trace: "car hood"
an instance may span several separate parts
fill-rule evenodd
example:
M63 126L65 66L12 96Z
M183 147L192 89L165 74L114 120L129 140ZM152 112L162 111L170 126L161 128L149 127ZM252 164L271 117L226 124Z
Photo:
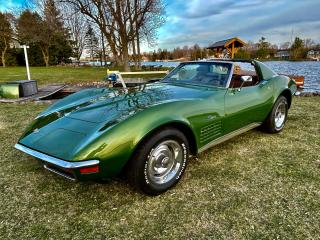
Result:
M139 111L159 104L177 101L196 99L203 98L209 95L209 91L206 91L207 88L201 87L177 85L173 85L164 83L154 83L140 86L136 88L130 89L128 93L126 93L122 90L102 89L89 89L70 96L53 105L39 116L43 116L55 112L59 112L63 115L68 118L76 119L94 123L106 122L110 120L121 120L121 119L134 114Z
M178 101L184 101L200 99L209 96L212 92L203 87L170 85L165 83L157 83L140 86L126 93L121 90L103 89L88 89L69 96L52 105L38 116L29 126L20 139L19 143L44 153L66 160L73 160L73 158L79 150L102 132L142 110L156 105Z

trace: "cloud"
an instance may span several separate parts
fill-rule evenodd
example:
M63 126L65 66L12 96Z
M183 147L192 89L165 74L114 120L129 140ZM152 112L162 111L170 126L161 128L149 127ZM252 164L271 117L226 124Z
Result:
M235 10L237 11L245 8L247 10L253 7L260 6L263 4L265 5L269 3L270 2L274 2L274 0L244 0L240 1L236 0L217 0L213 1L203 0L193 0L189 2L188 2L186 7L187 11L181 15L183 16L181 17L188 18L201 18L222 14L226 12Z
M191 45L198 43L204 47L211 43L229 37L238 36L246 40L258 40L261 36L265 36L268 40L278 44L282 42L290 40L292 30L301 37L306 38L312 38L316 41L320 41L320 33L319 29L320 17L318 13L320 8L320 2L317 0L307 0L303 1L287 0L278 1L272 0L246 0L242 1L232 0L218 0L212 1L196 0L188 1L177 0L168 5L167 12L170 20L162 27L159 33L159 43L158 47L171 49L178 46Z

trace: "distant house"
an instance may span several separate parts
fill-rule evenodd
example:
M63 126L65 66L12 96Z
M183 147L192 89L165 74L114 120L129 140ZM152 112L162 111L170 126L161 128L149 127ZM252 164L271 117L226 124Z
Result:
M311 59L320 59L320 50L309 50L307 53L307 57Z
M275 58L284 59L289 59L291 55L289 50L278 50L275 54L274 56Z
M239 38L238 37L234 37L234 38L227 39L216 42L210 45L210 46L206 48L209 49L215 52L216 55L218 55L218 57L222 57L226 55L226 51L231 58L234 58L234 54L242 47L246 45L246 43Z

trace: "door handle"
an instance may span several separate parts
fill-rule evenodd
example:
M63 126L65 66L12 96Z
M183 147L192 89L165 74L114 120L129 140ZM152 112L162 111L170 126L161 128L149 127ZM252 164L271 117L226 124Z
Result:
M269 84L268 83L270 82L266 81L262 81L260 84L261 89L262 88L266 86L267 86L268 91L270 89L271 89Z

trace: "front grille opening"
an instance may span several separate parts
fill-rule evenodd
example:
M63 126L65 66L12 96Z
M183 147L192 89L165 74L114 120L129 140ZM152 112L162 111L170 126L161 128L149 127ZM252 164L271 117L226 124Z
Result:
M46 164L45 163L44 168L50 171L66 178L70 180L75 181L76 179L75 175L71 172L68 172L68 171L57 167L53 165L50 165Z

